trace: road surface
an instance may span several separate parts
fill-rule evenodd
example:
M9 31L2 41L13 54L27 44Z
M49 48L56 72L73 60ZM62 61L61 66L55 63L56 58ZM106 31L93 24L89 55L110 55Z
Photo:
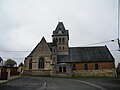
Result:
M101 90L95 87L93 87L89 85L87 85L81 82L79 82L75 80L70 79L56 78L43 78L42 80L46 81L47 83L45 90Z
M110 79L112 80L108 79L109 80L105 79L101 80L102 79L69 79L59 78L43 77L21 77L21 78L10 81L4 84L0 85L0 90L119 90L120 88L120 82L119 78L118 80Z
M44 81L34 78L30 77L23 77L16 79L6 82L8 83L2 84L0 86L0 90L39 90L39 88L41 88L44 83Z

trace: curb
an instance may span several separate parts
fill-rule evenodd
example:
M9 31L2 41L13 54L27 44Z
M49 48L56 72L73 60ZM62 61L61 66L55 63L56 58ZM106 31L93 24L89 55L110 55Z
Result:
M7 80L2 80L2 82L0 82L0 84L3 84L9 81Z
M2 80L2 82L0 82L0 84L4 84L8 82L9 81L10 81L20 78L22 76L17 76L12 78L11 78L8 80Z
M97 88L101 90L108 90L98 85L84 81L76 80L75 81L83 83L91 86Z

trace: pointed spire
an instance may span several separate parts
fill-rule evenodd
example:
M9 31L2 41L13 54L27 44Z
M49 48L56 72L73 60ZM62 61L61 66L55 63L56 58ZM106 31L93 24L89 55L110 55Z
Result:
M58 24L55 30L55 31L64 30L65 30L65 28L63 22L58 22Z

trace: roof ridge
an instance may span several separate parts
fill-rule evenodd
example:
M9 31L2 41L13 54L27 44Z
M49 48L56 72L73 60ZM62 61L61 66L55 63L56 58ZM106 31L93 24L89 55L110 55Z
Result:
M68 47L71 48L91 48L102 47L106 47L104 46L91 46L87 47L83 46L85 47Z

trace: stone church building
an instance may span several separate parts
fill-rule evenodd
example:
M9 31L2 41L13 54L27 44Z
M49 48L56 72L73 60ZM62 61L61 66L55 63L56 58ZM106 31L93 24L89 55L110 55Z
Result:
M52 37L52 42L47 42L44 37L41 40L38 44L29 55L25 58L24 62L25 66L25 70L24 73L28 74L46 76L115 76L115 66L114 62L115 60L114 58L107 47L108 46L103 46L85 47L69 47L69 30L66 30L63 24L63 22L59 22L56 28L53 32Z

